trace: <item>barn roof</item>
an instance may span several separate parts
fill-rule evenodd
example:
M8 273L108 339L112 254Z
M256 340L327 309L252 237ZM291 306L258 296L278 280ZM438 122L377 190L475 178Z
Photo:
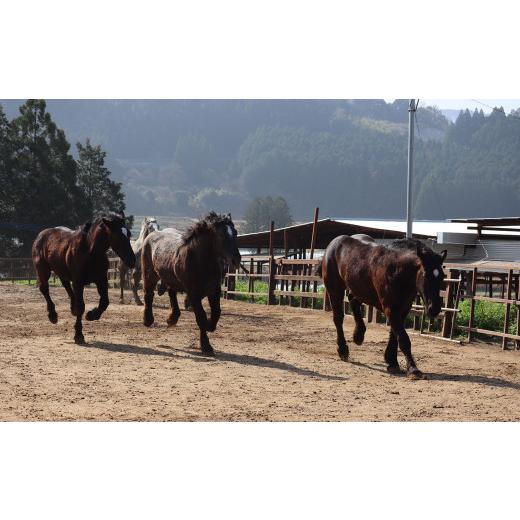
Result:
M332 239L340 235L351 235L361 233L367 234L376 239L396 239L405 237L405 233L399 231L370 227L349 223L328 218L317 220L316 249L325 249ZM284 236L287 236L288 248L310 248L312 235L313 221L274 230L274 248L281 249L285 248ZM242 234L237 237L239 248L268 248L269 244L269 231L263 231L254 233ZM427 238L426 236L413 234L418 238Z

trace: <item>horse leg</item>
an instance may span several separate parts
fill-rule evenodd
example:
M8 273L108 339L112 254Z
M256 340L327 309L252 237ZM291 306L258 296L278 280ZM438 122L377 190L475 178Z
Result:
M208 323L207 330L208 332L212 332L216 330L217 325L220 318L221 312L220 304L221 292L220 285L212 295L208 296L208 300L210 305L210 319Z
M337 335L337 342L338 348L337 350L340 358L344 361L348 361L349 351L344 334L343 328L344 314L344 290L331 292L329 289L328 293L333 315L333 320L336 327Z
M132 290L134 298L136 305L140 306L144 305L143 304L138 294L138 290L139 284L141 280L141 271L140 266L136 265L136 266L133 271L132 276Z
M155 271L151 270L148 272L144 272L143 280L144 294L145 305L143 321L144 325L148 327L152 325L154 321L153 310L152 305L153 307L154 291L156 286L159 279Z
M120 303L124 305L124 288L126 276L128 269L124 263L120 262L119 268L120 288Z
M168 292L170 300L171 312L167 320L168 327L175 326L179 320L180 314L180 309L178 304L177 295L176 291L168 288Z
M362 312L361 303L349 292L348 297L355 321L355 328L353 334L353 339L356 345L360 345L363 343L366 330L366 327L364 322Z
M389 321L392 330L398 341L399 347L402 352L405 356L407 364L407 375L413 379L420 379L425 378L423 374L417 367L411 352L411 342L404 326L404 322L403 313L393 309L385 309L385 314Z
M190 297L191 303L195 313L196 321L200 331L200 346L201 350L204 354L214 356L214 351L210 343L207 335L208 325L209 325L206 313L202 305L201 299L199 298Z
M398 340L392 329L390 329L389 337L387 347L384 354L384 358L387 365L387 371L392 374L398 374L403 373L399 366L397 359Z
M108 280L105 278L96 282L96 286L100 299L97 307L87 312L86 317L87 321L99 320L104 311L108 308L109 304L108 289Z
M51 270L47 263L43 261L37 262L36 268L38 276L39 288L40 291L46 300L47 306L48 317L52 324L56 324L58 320L58 316L55 309L55 305L50 296L49 289L49 285L48 281L50 277Z
M76 320L74 328L75 328L75 334L74 339L75 343L80 345L85 344L85 340L82 331L82 316L85 310L85 306L83 297L84 285L80 282L73 282L73 291L75 298L75 302Z
M75 316L75 298L71 285L70 281L64 279L60 277L60 280L68 295L70 300L70 309L73 316Z

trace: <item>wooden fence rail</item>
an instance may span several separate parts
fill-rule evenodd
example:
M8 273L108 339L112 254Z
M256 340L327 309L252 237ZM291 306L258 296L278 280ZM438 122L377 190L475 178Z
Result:
M467 341L471 342L479 337L492 337L500 339L503 348L520 348L520 264L508 264L488 262L484 265L445 263L446 287L441 293L444 300L440 316L434 320L427 319L423 305L418 300L412 307L411 314L415 316L414 327L421 333L434 333L437 328L440 336L446 339L455 339L461 332L467 334ZM268 305L287 305L328 310L328 299L321 278L313 274L313 270L322 260L313 258L304 258L305 254L302 250L276 254L272 250L270 255L244 255L242 264L248 267L246 272L242 267L225 273L222 289L224 299L234 299L238 296L253 301L263 297ZM0 258L0 282L35 281L36 277L31 258ZM476 304L479 300L502 305L504 310L504 323L500 330L490 330L476 326ZM110 258L109 282L112 287L119 287L119 258ZM460 313L460 303L469 301L469 316L467 324L462 325L456 315ZM364 316L369 321L384 321L384 317L369 307L364 307ZM246 280L246 290L237 290L236 280ZM257 283L263 283L264 290L256 291ZM345 297L345 311L349 311L348 301ZM511 332L512 324L516 324L515 331Z

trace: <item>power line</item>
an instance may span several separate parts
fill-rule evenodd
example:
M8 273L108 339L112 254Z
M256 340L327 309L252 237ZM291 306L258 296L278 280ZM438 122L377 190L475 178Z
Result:
M500 108L494 107L475 99L471 99L471 101L475 102L481 105L490 109L494 112L501 112ZM505 116L507 117L511 117L516 119L520 119L520 116L519 116L515 114L511 113ZM503 108L502 106L502 110L503 112Z

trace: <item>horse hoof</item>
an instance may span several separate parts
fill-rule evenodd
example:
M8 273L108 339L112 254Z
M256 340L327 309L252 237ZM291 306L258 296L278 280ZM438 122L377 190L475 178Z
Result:
M86 312L85 319L88 321L94 321L99 319L101 317L93 310Z
M151 327L154 322L154 318L147 318L145 317L143 321L143 324L147 327Z
M58 321L58 316L56 312L49 312L48 315L48 317L51 323L56 324Z
M363 341L364 341L365 331L363 330L361 331L355 331L353 335L353 340L356 345L362 345Z
M135 304L138 306L144 306L143 302L139 300L134 302L136 303Z
M202 354L209 357L215 357L215 352L212 347L207 348L201 349Z
M74 339L75 343L79 345L83 345L85 344L85 340L83 335L79 336L75 336Z
M167 322L167 326L168 328L175 327L178 321L177 319L173 320L168 319Z
M338 349L338 354L341 360L347 362L349 358L349 352L347 351L342 351Z
M402 374L404 373L402 369L401 369L398 364L397 366L387 366L387 372L391 374L396 375Z
M408 371L407 375L409 379L414 380L419 380L426 379L426 376L421 371L416 368L408 370Z
M206 327L206 331L209 332L214 332L216 329L216 323L214 323L210 321L209 320Z

